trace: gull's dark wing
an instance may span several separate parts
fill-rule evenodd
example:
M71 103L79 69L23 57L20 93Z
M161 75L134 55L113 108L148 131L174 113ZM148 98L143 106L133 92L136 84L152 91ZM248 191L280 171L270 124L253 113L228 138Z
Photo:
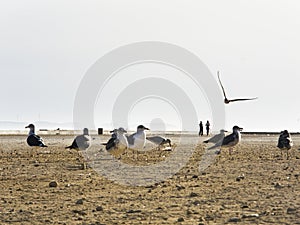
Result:
M106 150L110 150L111 148L115 147L115 140L117 139L113 138L110 138L108 142L106 144Z
M225 100L227 98L226 95L224 88L220 79L219 72L219 70L217 73L220 85L222 89Z

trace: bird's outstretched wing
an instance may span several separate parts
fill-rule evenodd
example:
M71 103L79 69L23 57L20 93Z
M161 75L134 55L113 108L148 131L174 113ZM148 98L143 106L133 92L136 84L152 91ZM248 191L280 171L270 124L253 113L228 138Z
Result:
M229 100L230 102L241 101L254 100L258 98L256 97L254 98L247 98L233 99Z
M227 99L224 87L223 86L219 75L219 71L217 71L218 79L223 92L224 98Z

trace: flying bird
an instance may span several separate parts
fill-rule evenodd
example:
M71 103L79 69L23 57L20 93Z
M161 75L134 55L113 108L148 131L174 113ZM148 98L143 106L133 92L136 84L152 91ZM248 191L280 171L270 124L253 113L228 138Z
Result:
M283 131L282 130L278 139L278 143L277 146L280 150L281 148L281 157L282 155L282 150L285 149L287 150L287 159L289 159L289 151L293 145L293 141L292 141L290 133L286 130Z
M222 89L224 97L224 102L225 104L229 104L231 102L240 101L253 100L257 99L257 97L253 98L246 98L232 99L228 99L226 96L225 90L220 79L219 72L219 70L217 73L220 85Z
M89 132L87 128L85 128L83 129L83 133L82 135L78 135L74 140L70 146L65 147L66 149L70 149L85 150L90 147L90 139Z
M241 131L244 129L237 126L235 126L232 128L233 132L229 135L225 136L224 139L218 142L213 146L209 148L208 149L208 150L220 147L220 148L224 147L229 148L229 153L231 154L233 147L239 143L241 139L241 136L240 131ZM218 153L222 152L221 151L221 148L220 151Z
M160 136L155 136L151 137L146 137L146 139L159 146L158 147L160 150L160 147L164 146L165 144L169 144L169 147L171 147L171 140L169 139L164 138Z
M127 136L126 136L128 141L129 147L130 149L139 150L143 149L145 145L146 141L146 135L145 130L149 130L150 129L142 125L139 125L137 128L137 132L132 134L133 135Z
M217 134L209 139L202 142L207 143L217 143L221 141L222 141L225 136L225 132L227 132L226 130L222 129L221 129L219 134Z
M33 124L30 124L24 128L28 128L30 129L27 139L27 144L30 146L49 147L45 145L43 139L39 136L35 134L35 126Z

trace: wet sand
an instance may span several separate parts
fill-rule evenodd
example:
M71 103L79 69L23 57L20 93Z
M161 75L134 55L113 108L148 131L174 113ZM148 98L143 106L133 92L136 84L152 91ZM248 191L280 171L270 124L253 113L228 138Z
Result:
M0 201L0 224L300 224L300 152L297 148L300 144L300 136L293 136L294 146L290 151L291 157L288 161L276 147L277 141L277 136L257 135L243 135L243 140L235 149L232 156L225 150L214 158L212 164L206 169L199 172L199 163L205 153L205 145L198 144L187 163L175 174L168 179L144 186L123 185L100 173L93 169L97 163L104 164L104 160L95 161L100 155L105 153L100 143L107 140L109 136L95 136L93 148L88 150L89 154L74 150L67 150L63 148L72 142L74 136L53 135L43 136L49 148L32 148L26 145L26 136L1 135L0 140L1 163L0 168L1 179L0 186L1 190ZM155 149L147 152L136 152L130 151L117 160L124 164L143 167L163 161L172 156L172 152ZM193 144L186 141L182 143L181 148L194 150ZM169 138L179 142L178 135L170 135ZM51 181L57 182L57 187L48 187ZM185 157L179 153L176 157Z

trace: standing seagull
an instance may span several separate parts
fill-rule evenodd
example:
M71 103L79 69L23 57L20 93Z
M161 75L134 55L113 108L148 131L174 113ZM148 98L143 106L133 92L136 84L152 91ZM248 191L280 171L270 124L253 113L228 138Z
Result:
M85 150L90 146L90 141L91 141L90 139L89 132L87 128L85 128L83 129L83 133L82 135L78 135L74 140L70 146L66 147L66 149L70 149Z
M236 145L238 144L241 139L241 136L240 131L241 131L244 129L237 126L234 126L232 130L234 131L229 135L224 137L224 139L222 141L218 142L213 146L209 148L208 149L208 150L213 149L219 147L229 147L229 151L230 155L232 152L232 148ZM222 152L221 151L221 148L220 151L218 153Z
M278 141L277 147L281 149L281 157L282 155L282 150L285 149L287 150L287 159L289 159L289 148L290 150L293 145L293 142L289 133L287 130L283 130L285 131L281 131Z
M127 136L128 144L129 144L129 148L136 150L140 150L144 148L146 140L146 135L145 130L149 130L150 129L142 125L139 125L137 128L137 132L129 136Z
M257 99L257 97L253 98L248 98L234 99L230 99L232 100L227 99L226 95L225 90L221 82L219 74L219 71L217 72L218 76L219 82L223 92L224 98L224 102L225 104L229 104L231 102L239 101L252 100Z
M216 135L205 141L202 142L207 143L215 143L215 144L223 140L225 136L225 132L227 132L226 130L222 129L221 129L219 134Z
M33 124L30 124L24 128L28 128L30 129L27 139L27 144L30 146L49 147L45 145L42 138L39 136L35 134L35 126Z
M160 136L155 136L151 137L146 137L146 139L152 142L157 145L158 145L159 150L162 145L163 147L163 145L168 143L170 148L171 146L171 141L170 139L166 139Z
M128 147L128 143L127 139L125 135L127 132L124 128L120 127L119 129L114 129L112 132L111 130L112 136L107 143L102 143L107 147L105 147L108 152L118 157L124 153L124 152Z

